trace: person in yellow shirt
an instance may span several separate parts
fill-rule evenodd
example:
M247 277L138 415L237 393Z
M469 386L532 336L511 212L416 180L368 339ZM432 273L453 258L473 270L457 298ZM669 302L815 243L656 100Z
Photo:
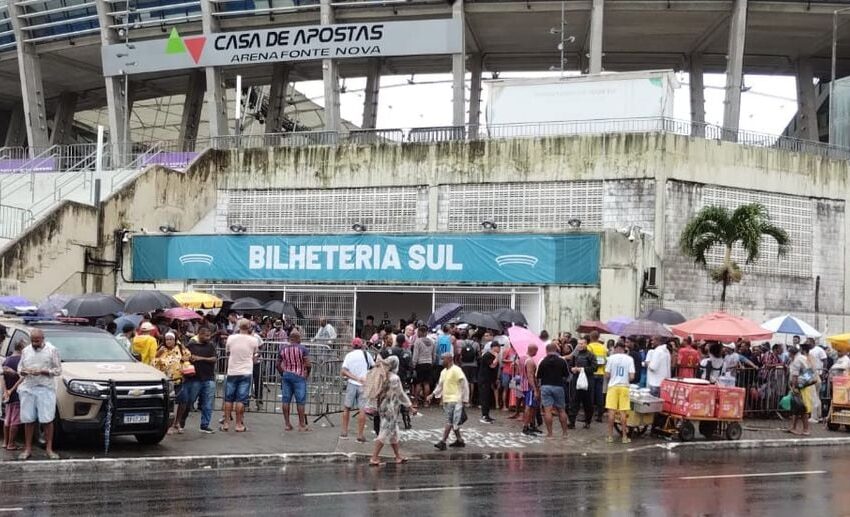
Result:
M140 356L140 360L145 364L152 365L157 353L158 345L157 340L150 334L155 328L153 324L145 321L139 329L139 334L133 338L132 345L132 351Z
M462 369L454 364L453 355L450 351L441 356L443 368L440 375L438 383L434 391L427 399L429 403L432 398L440 398L447 420L442 439L434 446L440 450L447 450L446 441L453 430L456 440L448 447L464 447L465 443L462 438L460 430L465 405L469 400L469 385Z
M608 352L606 346L599 341L599 333L596 331L591 331L589 338L589 342L587 349L594 355L597 366L592 382L592 390L593 404L596 409L596 422L602 422L602 417L605 411L605 397L604 392L605 368Z

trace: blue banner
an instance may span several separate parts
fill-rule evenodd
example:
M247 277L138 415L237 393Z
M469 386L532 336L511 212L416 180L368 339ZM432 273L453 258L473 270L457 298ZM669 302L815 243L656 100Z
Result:
M426 234L410 235L348 234L344 235L175 235L137 236L133 238L133 280L140 281L186 280L227 281L281 281L447 283L572 284L599 284L600 236L595 234Z

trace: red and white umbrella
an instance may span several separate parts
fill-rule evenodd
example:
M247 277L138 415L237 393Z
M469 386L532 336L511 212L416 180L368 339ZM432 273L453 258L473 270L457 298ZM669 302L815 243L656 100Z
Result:
M187 320L200 320L204 318L193 310L186 308L182 307L178 307L169 309L164 312L164 316L169 319L186 321Z

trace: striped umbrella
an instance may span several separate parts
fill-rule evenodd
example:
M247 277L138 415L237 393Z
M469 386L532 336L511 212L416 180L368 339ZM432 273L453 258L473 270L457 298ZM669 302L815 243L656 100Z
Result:
M786 315L775 318L762 323L762 327L774 333L778 333L785 334L802 336L814 338L819 338L822 334L805 322L793 316L786 314Z

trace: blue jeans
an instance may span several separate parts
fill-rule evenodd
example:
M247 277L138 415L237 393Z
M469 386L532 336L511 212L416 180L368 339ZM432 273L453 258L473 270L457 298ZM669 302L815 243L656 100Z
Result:
M199 401L199 408L201 412L201 419L200 428L209 428L212 419L213 405L216 389L215 380L204 381L191 379L185 381L181 394L182 399L180 402L186 405L188 410L193 405L196 400Z
M290 404L294 396L296 404L302 406L306 404L307 392L307 383L305 378L290 372L284 372L282 376L281 385L282 404Z

